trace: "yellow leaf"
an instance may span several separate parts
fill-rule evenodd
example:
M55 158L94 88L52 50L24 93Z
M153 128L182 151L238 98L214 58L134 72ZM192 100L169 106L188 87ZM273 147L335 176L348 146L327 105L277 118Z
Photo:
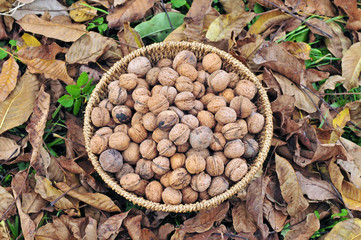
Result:
M184 23L181 25L169 34L164 40L165 42L168 41L181 41L186 40L188 39L186 33L185 35L184 31L186 27L186 24Z
M337 223L327 235L326 234L325 240L346 240L344 239L351 240L357 240L361 238L361 220L358 218L351 218L353 219L348 219Z
M77 2L76 2L71 5L70 8L71 9L69 13L70 17L76 22L83 22L91 20L97 16L97 10L95 9L90 8L83 5L81 4L86 4L86 2L82 0Z
M299 59L304 60L306 60L310 59L309 55L311 50L311 48L307 43L301 42L288 42L290 41L281 43L286 49L286 50Z
M6 225L5 220L2 220L0 223L0 239L9 240L13 239L10 236L9 229L8 231L7 224Z
M289 15L287 15L281 11L277 10L278 11L272 11L262 14L257 20L250 28L248 32L250 34L259 34L263 32L267 29L273 25L284 21L292 17Z
M18 41L17 44L23 44L21 45L17 45L17 49L18 51L24 48L29 47L34 47L41 46L41 43L33 36L27 33L24 33L21 38L22 38L22 41Z
M0 116L0 134L12 128L20 125L26 121L29 117L33 110L33 105L37 94L39 89L39 83L36 76L26 72L20 79L17 85L13 91L6 100L0 103L0 113L2 113Z
M360 85L359 81L359 77L361 70L361 42L358 42L354 44L344 53L344 55L342 59L342 76L346 79L344 85L344 87L348 90L359 86Z
M10 56L10 58L3 64L2 71L0 75L0 102L4 101L15 87L16 85L19 68L19 67L14 58L15 57Z
M346 107L346 108L339 113L337 115L334 119L332 123L334 128L337 128L337 126L342 128L345 127L346 124L349 120L350 122L350 117L349 108Z

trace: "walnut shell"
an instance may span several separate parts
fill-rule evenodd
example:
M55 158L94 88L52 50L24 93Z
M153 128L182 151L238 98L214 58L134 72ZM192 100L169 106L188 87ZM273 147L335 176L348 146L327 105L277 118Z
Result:
M157 202L157 203L161 202L162 198L163 186L157 181L151 181L147 186L145 190L145 195L147 199L153 202Z
M149 180L150 179L154 176L154 172L152 169L152 161L150 160L140 159L136 164L135 173L139 175L141 178Z
M132 97L132 96L128 94L127 99L124 104L126 106L132 109L134 109L134 106L135 102Z
M258 142L254 139L250 138L251 139L245 139L243 140L244 144L245 151L242 157L247 158L252 158L256 157L259 151L259 146Z
M155 158L158 154L157 150L157 146L156 142L151 139L145 139L140 145L140 152L143 158L147 159L151 159Z
M151 96L148 101L148 107L151 112L156 115L168 109L169 105L169 103L167 99L164 95L160 94L156 94L152 96Z
M188 115L184 115L181 119L181 123L185 124L190 128L188 129L192 130L198 127L199 125L199 120L194 116L190 114L186 114Z
M138 96L145 96L143 95L150 97L151 95L150 91L146 88L144 87L141 87L134 89L132 93L132 97L134 101L138 101L136 100L140 97Z
M208 157L209 155L210 157L210 153L208 149L207 148L205 149L195 150L197 149L192 148L190 149L186 152L186 155L187 157L194 154L201 156L204 158Z
M143 124L143 118L144 114L137 112L133 115L133 116L131 120L131 126L133 126L137 124Z
M195 98L198 99L199 99L204 96L206 89L205 91L205 86L201 83L199 81L195 81L193 84L193 90L192 92Z
M214 156L208 156L206 159L206 172L211 176L219 176L223 174L224 170L224 166L223 159L217 155L212 155Z
M226 89L227 88L230 81L230 78L227 72L223 70L217 70L210 75L207 82L208 82L208 86L212 88L215 92L220 92Z
M177 67L181 64L186 63L191 65L194 67L196 67L197 61L197 59L194 53L188 50L183 50L177 54L173 60L173 69L177 69Z
M175 100L175 105L181 110L186 110L184 111L190 110L194 107L194 103L195 99L193 94L190 92L182 92L178 94L177 93Z
M228 140L233 140L243 138L247 133L247 128L244 128L237 123L229 123L225 125L224 125L222 129L222 133L224 137Z
M178 108L174 106L170 106L172 107L168 107L170 108L168 109L174 111L178 116L180 120L184 115L184 112Z
M243 155L245 148L244 150L244 145L242 141L239 139L235 139L237 140L234 140L227 142L224 149L224 153L227 158L239 158Z
M128 130L128 134L130 138L133 142L140 143L146 139L147 137L147 132L143 125L139 124L135 124Z
M179 76L176 81L175 86L178 92L192 92L194 87L193 82L192 80L185 76Z
M112 116L113 120L117 123L128 123L132 117L132 112L130 108L124 105L120 105L122 106L115 106L112 111Z
M214 128L216 124L216 121L214 116L211 112L203 110L197 114L197 118L199 121L200 126L205 126L210 128Z
M165 58L160 60L159 60L156 65L156 66L160 68L167 67L172 67L173 61L171 59Z
M237 84L235 89L235 93L238 95L240 95L246 97L251 100L254 98L257 92L257 88L254 83L248 80L240 80Z
M141 78L137 78L137 87L135 88L143 88L141 87L148 89L149 91L149 86L147 82L146 83L145 79Z
M196 80L200 82L203 86L204 84L205 83L206 83L209 76L209 75L206 71L202 70L198 70L197 78Z
M110 84L108 85L109 90L108 97L109 100L112 104L116 105L120 105L124 103L127 99L127 93L126 89L119 87L119 81L115 81L113 82L117 85L112 85ZM110 85L111 87L109 88Z
M201 126L193 130L190 134L190 143L192 147L193 148L197 150L205 149L206 148L211 144L212 140L213 133L211 129L210 128L205 126Z
M206 191L209 187L211 183L212 178L211 177L211 176L204 172L202 172L196 175L193 175L191 181L191 188L196 191L198 192L202 192Z
M137 85L137 75L136 75L132 73L127 73L129 74L124 74L120 75L119 80L119 87L123 88L128 91L133 90Z
M198 73L195 67L189 64L185 63L184 63L177 66L176 71L177 71L179 75L184 76L188 78L192 81L196 80L198 75Z
M94 107L91 113L91 120L94 125L94 126L99 127L107 126L109 124L110 120L110 116L109 112L106 108L100 107Z
M170 130L169 135L169 140L170 140L176 145L181 145L187 142L189 138L190 133L190 129L189 128L186 124L178 123Z
M231 72L229 73L230 79L229 87L232 89L234 89L239 81L240 79L239 80L239 75L233 72Z
M96 135L101 136L106 138L109 139L109 137L113 132L113 130L109 127L103 127L99 129L93 134Z
M168 171L168 172L161 176L160 180L161 184L165 187L170 187L169 177L172 171Z
M173 104L176 96L178 92L177 91L175 87L169 86L168 86L157 85L153 87L152 91L152 95L159 94L164 95L167 99L169 103L169 105Z
M213 178L210 186L208 190L208 194L212 197L213 197L220 194L224 192L228 189L229 185L228 181L223 177L222 176L218 176L214 178Z
M138 77L142 77L146 75L146 74L151 68L151 64L148 58L140 56L131 60L128 65L127 70L128 73L133 73L137 75Z
M179 76L179 75L174 69L167 67L165 67L161 69L158 75L158 80L162 85L167 86L174 86L176 81Z
M98 107L105 108L110 112L111 112L114 106L113 105L109 100L110 99L104 99L99 103Z
M130 142L128 148L123 151L123 155L124 161L128 162L128 163L133 165L137 163L137 162L140 158L140 154L139 145L133 142Z
M138 174L134 173L130 173L123 175L120 179L120 184L125 190L130 191L134 191L139 187L141 180L140 176Z
M147 180L141 179L139 184L136 190L134 190L134 193L139 196L143 196L145 195L145 191L147 186L149 183Z
M190 184L191 180L191 175L183 168L178 168L176 169L170 173L169 178L169 180L170 186L174 188L175 189L182 189L186 187Z
M220 108L225 107L226 107L226 101L224 97L220 96L214 96L209 102L207 105L207 110L211 112L212 113L216 113Z
M95 154L99 154L106 150L108 146L108 142L107 138L102 136L96 135L91 138L90 145L91 152L93 152Z
M185 166L188 172L192 174L197 174L205 170L206 166L206 160L201 156L195 155L191 155L187 157L185 162Z
M204 192L199 192L199 199L202 200L207 200L211 198L209 194L208 195L208 191L202 191Z
M190 187L189 186L181 190L182 194L182 199L183 203L187 204L194 203L197 201L198 197L198 192L195 191Z
M256 134L261 132L263 128L265 123L265 119L263 115L259 113L254 112L246 119L249 133Z
M247 118L252 112L256 107L255 106L247 97L241 96L237 96L233 98L230 103L230 107L236 111L238 117L243 118Z
M109 147L117 150L122 151L128 148L130 141L129 137L124 133L122 132L116 132L111 135L110 134L109 141Z
M219 109L215 115L215 119L218 120L216 121L222 124L226 124L234 122L237 120L237 115L235 110L229 107L223 107Z
M106 171L114 173L119 172L123 165L123 158L121 154L121 153L114 149L108 149L106 150L100 154L99 161L100 164L102 168Z
M168 158L166 157L160 156L154 159L153 158L152 168L155 174L162 175L163 175L169 171L170 169L170 162Z
M162 193L162 199L165 204L177 205L181 203L182 201L182 193L178 190L175 189L171 187L166 187Z
M138 96L134 103L134 107L133 105L134 110L140 113L145 114L149 112L148 102L150 98L148 95L142 95Z
M207 106L210 101L216 96L214 93L209 93L205 94L205 95L201 97L200 101L206 106Z
M179 118L177 114L172 110L167 110L158 114L157 118L156 119L156 126L160 129L164 131L168 131L174 127L178 122L179 124Z
M247 173L248 169L247 163L245 159L239 158L234 158L236 159L232 159L227 165L225 169L225 175L231 180L235 182L241 180L246 173Z
M197 100L194 101L194 105L193 108L188 112L191 114L195 116L201 111L205 108L204 107L201 101Z
M156 128L153 132L152 137L153 140L158 143L163 139L168 139L169 137L169 132L161 130L160 128Z
M116 173L116 177L119 181L121 177L126 174L130 173L134 173L135 171L133 167L128 163L124 163L121 169Z
M186 156L184 154L180 153L175 153L170 159L171 168L173 169L185 167L184 166L186 158Z
M143 124L144 128L148 131L153 131L155 130L157 126L156 125L156 117L153 113L149 112L147 113L143 116Z
M159 142L157 146L157 149L159 153L159 155L167 157L170 157L174 155L176 151L176 146L168 139L163 139L160 141Z
M210 145L210 149L214 151L221 151L223 150L226 143L226 140L222 133L215 133L214 132L212 141Z
M146 77L146 82L151 86L153 86L157 84L158 82L158 76L161 69L158 67L154 67L152 68L147 72Z
M185 153L186 152L190 149L190 145L189 142L184 143L186 144L178 145L177 148L177 152L181 153Z
M225 90L221 92L220 96L223 96L225 99L228 105L229 104L230 104L231 101L235 96L233 89L228 88L226 89Z
M220 57L215 53L209 53L203 57L202 64L204 70L210 73L212 73L216 71L221 69L222 63L222 61Z

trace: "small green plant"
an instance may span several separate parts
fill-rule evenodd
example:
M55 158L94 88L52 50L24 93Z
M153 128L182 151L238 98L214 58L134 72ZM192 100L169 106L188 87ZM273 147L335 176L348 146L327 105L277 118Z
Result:
M338 223L347 219L349 218L345 217L349 214L348 213L346 209L341 209L341 213L336 214L332 214L330 218L325 221L325 223L322 223L321 221L321 227L322 225L325 226L321 228L317 231L311 236L311 239L317 239L322 236L322 235L327 233ZM320 215L319 215L318 211L314 211L314 212L318 219L320 219Z
M188 9L190 9L190 5L188 4L186 0L171 0L172 6L174 8L179 8L184 6Z
M83 104L84 103L89 99L90 95L95 87L95 86L90 83L92 83L92 79L89 80L88 74L86 72L82 72L78 79L77 80L77 84L75 85L70 85L66 86L66 91L69 93L59 98L58 101L61 105L68 109L72 108L73 110L73 114L76 115L78 114Z
M104 23L104 17L99 17L101 18L98 18L94 20L88 24L87 30L90 30L96 28L98 29L99 33L103 35L104 33L108 28L108 24L106 23Z
M16 215L13 223L12 223L8 220L10 219L6 220L9 228L12 235L12 239L23 239L23 237L19 235L21 234L20 221L18 220L20 220L18 215Z

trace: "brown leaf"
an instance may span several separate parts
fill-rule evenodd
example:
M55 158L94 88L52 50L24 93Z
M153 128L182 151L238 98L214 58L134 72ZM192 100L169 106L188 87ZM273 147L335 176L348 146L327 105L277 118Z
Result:
M324 21L320 19L316 18L312 18L307 21L307 22L312 25L309 25L309 29L310 29L312 33L320 35L328 38L329 37L334 35L334 33L329 25Z
M310 59L309 55L311 50L311 46L306 43L302 42L292 42L288 41L286 42L282 42L281 45L289 52L297 58L302 60L306 60Z
M73 43L69 49L65 56L68 63L72 64L76 63L83 64L87 64L90 62L96 62L99 57L109 49L114 42L114 40L110 38L105 37L98 33L91 31L80 38Z
M39 92L34 104L33 113L30 119L30 123L27 125L26 130L29 134L29 140L33 148L31 157L30 162L31 166L41 174L45 176L47 173L45 163L41 161L40 156L40 149L42 146L44 131L48 115L50 104L50 95L44 91L44 85L42 85Z
M340 141L342 144L342 145L346 150L348 154L350 154L351 158L347 160L354 161L358 168L361 168L361 157L360 159L361 153L361 146L360 146L353 142L347 139L341 137L340 140Z
M73 9L69 11L69 16L76 22L85 22L91 20L97 16L97 11L96 9L87 7L82 4L86 4L86 2L82 0L80 1L74 2L69 8Z
M339 159L336 160L337 164L345 171L349 181L358 189L360 189L361 187L361 173L360 168L356 165L355 161L346 161Z
M115 215L114 215L107 219L105 222L100 225L99 226L97 234L98 234L98 238L101 240L106 240L110 239L111 240L115 239L119 232L122 225L123 221L128 215L129 211L128 211Z
M264 216L267 220L273 229L277 232L283 231L282 230L283 228L285 223L288 216L283 214L280 210L275 209L271 201L270 201L266 198L263 205L263 210Z
M0 134L4 132L25 122L29 117L33 110L33 106L37 93L39 89L39 83L36 76L26 72L20 79L12 93L8 96L6 100L0 103L0 112L5 113L0 116Z
M11 57L6 61L3 64L0 76L0 102L4 101L15 87L17 82L19 67L16 61L13 56L9 56Z
M168 237L175 229L174 225L170 223L166 223L166 224L160 226L158 232L158 234L157 235L160 240L164 240L168 239Z
M124 5L116 7L113 12L108 15L107 16L106 20L107 18L109 28L111 28L122 29L125 22L134 22L143 18L145 14L154 4L154 0L134 0L132 1L127 1Z
M344 55L342 59L342 77L346 78L345 79L345 82L343 86L348 90L359 86L360 84L359 77L361 70L361 42L358 42L354 44L344 53Z
M141 231L140 239L145 240L153 240L157 239L156 235L149 229L147 228L142 228Z
M16 210L13 204L15 200L12 194L9 193L4 187L0 186L0 203L1 201L0 210L0 219L1 221L7 219L16 213ZM10 208L12 209L9 209Z
M36 58L38 58L46 60L54 60L57 54L61 53L65 53L65 49L61 47L55 42L53 42L53 43L49 45L33 46L22 48L17 52L17 56L30 60Z
M359 9L357 5L357 1L355 0L341 1L343 0L335 0L334 3L337 6L343 9L348 16L349 18L346 25L346 28L353 30L357 30L356 31L361 29L361 9Z
M71 189L67 184L63 182L60 182L55 184L56 186L64 192L67 192L67 195L84 202L94 207L104 211L113 212L120 211L119 207L115 205L113 201L107 196L99 193L82 192L78 192L77 189L69 190Z
M49 155L50 160L49 161L49 165L47 169L48 177L50 181L55 181L57 182L64 181L64 176L65 178L64 172L65 172L61 166L60 165L60 164L55 157L50 157Z
M330 76L321 86L319 90L319 92L325 92L325 90L333 90L335 89L337 84L346 82L345 81L345 78L339 75L332 75L334 76Z
M347 239L354 240L359 239L359 238L361 234L361 220L358 218L350 218L352 219L347 219L343 221L338 222L326 236L324 239L327 240L342 240Z
M294 216L299 212L305 210L309 206L308 202L304 197L301 189L294 170L291 164L284 158L276 154L275 157L276 167L276 171L280 184L281 189L281 193L284 199L287 204L287 210L290 216Z
M18 144L15 140L8 138L4 137L0 137L0 160L3 161L8 161L20 155L21 151L21 145Z
M120 47L124 56L137 49L138 48L144 47L144 44L138 32L131 28L129 23L124 23L124 27L122 31L119 31L117 35L118 35L119 40L122 44L123 42L125 44L120 46Z
M240 201L236 203L236 204L232 209L232 214L233 226L236 232L241 232L254 233L257 229L257 227L255 222L253 218L249 213L247 210L246 206L246 202L242 201Z
M290 231L287 232L285 236L285 240L298 240L309 239L320 227L320 223L317 217L314 213L311 213L307 215L306 221L300 223L292 227Z
M275 5L282 8L286 8L285 7L284 3L280 0L250 0L249 3L250 4L249 8L253 9L254 4L257 3L267 8L272 9L277 8ZM272 3L274 4L271 4Z
M28 14L24 16L21 20L17 21L17 22L25 31L43 35L49 38L52 38L67 42L74 42L84 34L87 33L85 25L79 24L73 24L69 23L65 24L55 23L53 18L53 21L47 21L43 20L35 15Z
M67 147L67 157L68 159L75 158L74 151L76 152L78 156L84 155L88 155L85 149L85 142L83 132L83 124L81 120L73 115L68 113L65 114L66 121L65 123L67 127L68 131L66 137L67 137L66 144L71 142L72 148L68 148L68 144Z
M285 5L291 8L292 8L292 10L296 12L299 11L305 12L312 15L312 14L332 17L336 15L336 10L335 8L329 0L285 0Z
M22 194L22 208L24 212L28 214L33 213L37 213L44 208L45 208L48 203L47 201L43 199L40 195L32 191L32 192Z
M225 240L229 239L229 237L222 234L227 233L227 229L223 224L219 226L219 227L211 229L203 233L193 235L185 238L185 240L205 240L203 239L212 240Z
M302 172L297 171L296 174L299 183L303 194L307 195L309 199L314 200L324 201L330 199L338 199L338 198L337 194L332 186L329 182L310 176L312 177L305 177L305 176L300 173Z
M9 38L8 34L7 36L6 28L5 28L3 19L1 17L0 22L0 40L10 39Z
M226 216L229 208L229 202L227 201L222 203L218 206L210 209L198 211L200 212L194 217L186 220L183 224L182 230L188 233L192 233L195 232L200 233L204 232L208 230L213 226L214 222L219 222L223 220Z
M346 50L350 48L351 44L351 43L350 39L345 36L341 27L336 23L332 21L327 23L327 24L331 29L333 33L331 39L326 37L325 41L326 45L329 50L334 56L338 58L342 58L343 55Z
M220 0L221 5L222 3L223 9L224 9L226 13L236 12L240 12L245 11L245 5L244 1L240 0Z
M280 23L292 17L279 10L275 10L277 11L269 11L262 14L251 26L248 31L249 34L260 34L272 26Z
M131 215L133 216L128 216L124 221L124 225L126 228L128 232L128 233L132 239L133 240L140 240L141 238L141 225L142 215Z

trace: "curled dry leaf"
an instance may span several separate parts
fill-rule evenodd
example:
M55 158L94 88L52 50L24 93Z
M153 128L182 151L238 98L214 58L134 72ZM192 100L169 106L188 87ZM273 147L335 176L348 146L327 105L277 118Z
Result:
M119 232L122 225L123 221L128 215L129 211L128 211L115 215L114 215L109 218L103 223L98 227L98 230L97 235L98 233L98 239L102 240L106 240L110 239L111 240L115 239Z
M226 240L230 238L224 234L228 232L226 226L222 224L219 227L215 228L215 227L203 233L193 235L185 238L185 240L201 240L205 239L210 240Z
M1 221L8 218L16 213L16 210L14 206L12 206L15 200L12 194L9 193L4 187L0 186L0 203L1 201L0 210L0 221ZM10 210L7 208L11 208Z
M63 15L68 15L67 12L67 8L61 4L56 0L35 0L37 1L32 1L32 3L24 5L24 6L16 10L12 16L15 20L19 20L23 18L25 15L32 14L41 14L41 15L45 14L45 12L51 16L52 17ZM32 0L22 0L23 2L26 1L28 2ZM47 11L49 10L58 10L56 11Z
M293 42L287 41L289 42L282 42L281 45L285 47L285 49L297 58L302 60L306 60L310 59L309 55L311 50L311 46L306 43L302 42Z
M118 35L117 33L120 42L125 43L125 44L120 46L121 49L124 56L137 49L138 48L144 47L144 44L138 32L131 28L129 23L124 23L124 27L123 30L118 32Z
M303 211L309 206L308 202L304 197L299 183L294 170L291 164L284 158L276 154L275 157L276 167L276 171L280 185L282 195L284 199L287 204L287 211L291 216L295 216L299 212Z
M245 5L244 1L240 0L220 0L220 2L222 5L222 6L226 13L236 12L240 12L238 13L245 11Z
M128 233L132 239L141 239L141 227L142 215L131 215L133 216L128 216L124 221L124 225L126 228L128 232Z
M232 214L233 226L236 232L247 232L254 233L257 229L256 223L255 222L253 218L248 211L246 207L246 202L242 201L240 201L236 203L236 204L232 209Z
M350 39L345 36L341 27L336 23L332 21L327 23L327 24L331 29L333 33L331 39L329 38L325 38L325 42L327 47L332 54L336 57L341 59L343 55L346 50L351 46L351 42Z
M40 155L40 148L42 148L43 139L44 131L48 115L50 104L50 95L44 91L44 85L42 85L39 92L34 104L33 113L30 119L30 123L27 125L26 130L29 134L29 140L32 147L32 153L30 161L31 166L37 171L41 174L45 176L47 172L46 169L47 168L41 160Z
M360 168L356 165L355 161L346 161L339 159L336 160L337 164L345 171L347 176L349 180L357 189L361 189L361 172Z
M157 236L158 236L160 240L164 240L168 239L168 237L175 229L174 225L170 223L166 223L166 224L160 226L158 232Z
M16 61L12 55L8 60L4 62L2 66L2 70L0 76L0 102L4 101L15 87L17 82L19 67Z
M32 191L33 192L23 193L22 196L22 208L24 212L28 214L33 213L37 213L43 209L45 208L48 203L47 201L43 199L40 195Z
M5 225L5 221L1 221L0 224L0 239L10 240L11 239L10 232L6 224Z
M276 24L278 24L292 17L279 10L275 10L277 11L271 11L264 13L256 20L254 24L252 24L248 31L249 34L260 34L272 26Z
M35 46L31 46L23 48L20 49L17 53L18 56L29 60L36 58L38 58L46 60L54 60L57 54L61 53L65 53L65 49L61 47L55 42L53 42L53 43L49 45Z
M186 28L186 24L184 23L181 25L169 34L164 40L164 42L171 41L183 41L188 39L187 35L184 32Z
M75 22L83 22L88 21L94 19L97 15L97 10L83 5L84 4L86 4L86 2L82 0L75 2L69 7L73 10L70 10L69 15Z
M361 220L358 218L350 218L352 219L347 219L343 221L338 222L327 235L326 235L324 239L327 240L338 240L351 239L355 240L360 238L361 232Z
M323 93L324 91L330 89L328 90L333 90L335 89L337 84L346 82L345 81L345 78L339 75L335 75L331 76L326 80L324 84L322 84L319 90L319 92Z
M18 156L21 152L21 145L18 144L15 140L8 138L4 137L0 137L0 160L3 161L8 161Z
M335 0L334 3L337 6L343 9L349 18L346 25L346 28L353 30L357 30L356 31L361 29L361 9L359 9L357 5L358 5L356 0L350 0L346 1L340 0Z
M285 240L299 240L308 239L320 228L320 224L319 220L315 214L313 213L309 213L306 218L306 221L304 221L292 227L290 231L287 232L285 236Z
M27 14L20 20L16 22L26 31L46 36L47 37L56 39L67 42L73 42L80 38L83 34L87 33L85 25L77 24L70 24L72 23L64 24L57 23L50 21L46 21L34 15Z
M342 75L345 79L344 87L348 90L359 86L360 84L359 78L361 70L361 42L358 42L354 44L344 53L344 55L342 59Z
M33 110L33 105L37 94L39 89L39 83L36 76L26 72L20 79L12 93L8 96L6 100L0 103L0 112L5 114L0 115L0 134L12 128L20 125L26 121L29 117Z
M288 216L282 213L282 211L276 209L272 202L266 198L265 199L263 206L263 212L264 216L267 220L273 229L277 232L278 232L282 231L283 227L284 226Z

